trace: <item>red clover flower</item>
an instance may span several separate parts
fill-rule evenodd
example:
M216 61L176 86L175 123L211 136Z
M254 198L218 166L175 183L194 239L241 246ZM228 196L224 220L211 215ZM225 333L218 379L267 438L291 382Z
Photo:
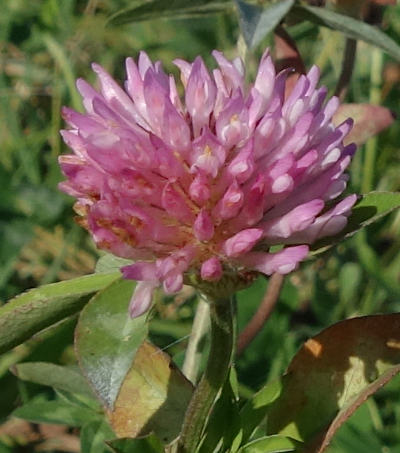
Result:
M62 131L63 139L75 154L60 156L60 165L67 179L59 185L61 190L77 198L75 209L80 216L80 221L91 233L98 247L136 262L121 269L125 278L139 280L130 305L130 316L139 316L149 308L154 288L162 284L167 293L179 292L187 272L197 272L203 281L218 282L225 272L257 271L266 274L291 272L308 253L309 245L321 237L335 235L345 226L356 196L351 195L336 203L330 203L344 191L348 177L344 172L356 148L354 144L344 146L343 139L353 126L350 118L336 128L331 120L340 103L335 96L325 102L327 88L317 88L319 69L314 65L307 75L301 75L290 95L285 99L286 70L277 74L268 51L262 57L254 84L245 87L244 65L239 58L229 62L218 50L212 54L219 66L210 74L200 56L192 63L176 59L185 91L181 100L173 75L165 75L160 62L153 63L144 52L140 53L137 65L131 57L126 60L127 79L123 90L101 66L92 64L101 84L99 93L81 78L76 82L87 113L82 114L65 107L62 114L71 129ZM269 250L272 245L285 245L275 254Z

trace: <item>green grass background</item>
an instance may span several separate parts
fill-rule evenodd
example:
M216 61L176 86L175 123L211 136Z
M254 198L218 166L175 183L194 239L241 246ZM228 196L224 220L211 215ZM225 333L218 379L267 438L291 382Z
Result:
M124 78L124 60L127 55L136 57L142 48L154 59L162 60L167 70L178 74L171 62L174 58L194 59L199 53L211 65L210 51L215 48L235 57L238 32L237 18L231 13L183 20L154 20L117 27L107 26L107 17L132 3L126 0L85 1L81 0L2 0L0 24L0 303L31 287L92 272L98 255L87 233L73 223L72 199L57 191L57 184L62 178L57 163L57 156L66 151L58 131L64 126L60 114L61 105L82 109L73 81L79 76L95 82L89 64L94 61L103 65L121 82ZM244 392L254 391L267 381L281 374L302 342L328 325L351 316L400 311L400 211L390 215L324 255L306 263L286 280L279 304L265 327L236 364ZM64 363L73 363L72 337L75 320L72 319L0 357L0 452L34 451L33 446L1 435L1 426L14 408L38 394L49 392L47 388L20 382L7 370L19 360L42 360ZM330 453L394 453L400 451L400 380L396 379L358 410L335 438ZM391 128L369 142L359 150L352 164L349 190L359 193L371 190L400 191L400 129L397 122ZM371 102L381 104L400 114L400 66L379 50L359 42L354 75L347 98L348 102ZM340 34L302 22L287 29L297 42L307 66L317 62L322 70L322 80L332 92L339 75L344 40ZM179 362L183 354L195 306L193 302L181 305L178 299L169 298L151 329L152 338ZM268 283L261 278L241 300L238 308L240 329L251 318ZM385 33L400 42L400 6L387 8L384 18ZM273 43L267 37L249 59L248 71L254 75L257 60L265 47Z

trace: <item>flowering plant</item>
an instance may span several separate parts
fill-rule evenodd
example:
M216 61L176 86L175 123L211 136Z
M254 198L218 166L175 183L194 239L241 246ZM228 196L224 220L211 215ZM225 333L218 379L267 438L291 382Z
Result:
M151 451L173 453L323 452L340 426L366 398L400 372L399 337L400 317L396 314L355 317L335 324L305 342L282 377L271 379L255 393L238 383L237 361L262 329L285 290L284 278L307 262L400 206L400 193L373 192L362 195L348 194L349 166L359 145L394 122L390 110L376 105L344 103L354 61L355 38L377 43L397 58L400 50L387 36L365 23L367 2L330 2L315 8L288 0L262 7L235 0L241 31L236 58L230 59L222 52L213 50L214 68L209 70L201 56L192 61L173 60L180 73L180 83L142 51L136 60L127 57L125 84L119 84L100 64L92 64L98 85L78 79L76 85L83 102L84 112L64 106L61 112L68 127L60 133L69 150L58 159L65 178L58 188L75 199L76 222L87 230L102 254L92 275L43 286L22 295L0 308L0 353L19 344L37 332L80 311L74 341L78 368L47 363L21 363L14 368L19 378L54 387L59 392L55 400L25 405L15 411L16 416L37 421L37 415L62 407L77 425L81 427L82 452L108 448L118 453ZM334 96L320 82L320 69L313 64L307 73L299 53L282 22L310 18L341 29L348 36L342 68ZM184 357L171 357L154 344L166 323L171 302L195 309ZM274 47L263 52L251 83L249 54L272 29L275 37ZM237 312L254 301L261 303L237 336ZM138 19L160 2L154 1L115 15L114 22L125 20L134 11ZM199 1L203 13L226 8L214 2ZM318 264L322 273L328 268L321 257ZM188 14L193 7L176 2ZM174 3L168 11L179 15ZM258 288L265 294L257 299Z
M343 141L353 125L350 118L335 128L331 120L340 103L336 96L325 103L326 87L317 88L319 70L315 65L308 74L300 77L289 96L285 100L285 81L289 71L284 70L277 74L268 50L262 57L254 85L246 88L243 62L238 58L232 62L215 50L214 55L219 67L211 77L200 56L191 64L182 60L176 60L185 90L184 103L180 100L174 78L165 74L159 61L153 64L145 53L140 53L138 65L130 58L126 60L127 76L124 92L103 68L93 64L102 88L99 93L81 79L77 82L87 113L81 114L67 108L63 109L64 118L72 129L61 132L65 141L76 154L60 156L61 167L68 180L60 185L61 189L78 199L74 209L80 216L79 220L91 233L97 245L118 256L137 261L121 269L125 278L139 281L130 305L131 317L140 316L149 308L154 288L162 283L166 294L182 290L185 273L198 273L200 282L219 282L225 273L239 274L245 271L258 271L266 275L290 273L308 253L308 245L323 237L335 235L344 228L357 196L351 195L327 208L327 204L338 197L346 187L347 176L344 172L356 148L354 143L344 146ZM274 245L288 245L276 253L267 252Z

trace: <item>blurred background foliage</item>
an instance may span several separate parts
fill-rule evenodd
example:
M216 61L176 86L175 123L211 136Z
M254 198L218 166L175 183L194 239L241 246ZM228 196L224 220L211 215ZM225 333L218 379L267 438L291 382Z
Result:
M60 114L62 104L82 108L73 82L79 77L95 82L89 64L94 61L100 63L120 81L124 80L124 60L127 55L136 57L142 48L154 59L162 60L167 70L178 74L171 62L174 58L192 59L199 54L211 65L210 51L215 48L222 50L231 58L237 54L238 25L236 16L230 12L183 20L156 19L120 26L111 26L106 22L111 15L135 3L128 0L3 0L0 18L0 182L0 304L28 288L93 272L98 254L85 231L73 224L72 199L57 191L57 183L62 179L56 157L65 150L58 131L64 126ZM282 374L300 344L326 326L345 318L376 313L400 312L400 211L387 217L330 251L310 260L286 280L278 305L260 334L236 361L243 396L249 395L267 381ZM61 451L80 451L76 428L33 424L9 417L10 412L20 404L40 395L55 397L47 388L17 380L9 371L10 366L22 360L43 360L66 364L74 363L72 343L75 319L68 319L0 357L0 452ZM400 451L400 379L397 378L359 410L336 436L330 453L392 453ZM351 102L369 102L384 105L399 115L400 83L400 65L372 46L359 42L354 74L346 101ZM363 192L371 190L400 191L400 128L396 124L360 149L351 167L350 191ZM308 68L314 62L322 68L322 81L333 91L340 72L344 40L340 33L321 28L308 22L289 25L287 29L296 42ZM187 289L183 294L162 301L150 326L153 341L172 355L177 363L181 363L196 304L195 296ZM239 329L243 329L261 300L268 283L261 277L253 287L239 295ZM400 6L390 6L383 10L383 28L395 41L400 42ZM273 37L266 37L249 58L248 71L254 73L258 58L266 46L273 46Z

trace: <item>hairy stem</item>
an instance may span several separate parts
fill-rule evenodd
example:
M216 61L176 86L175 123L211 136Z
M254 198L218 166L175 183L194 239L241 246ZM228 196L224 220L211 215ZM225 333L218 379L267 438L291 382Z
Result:
M199 297L197 309L193 323L192 330L188 345L186 351L184 363L182 369L183 374L194 384L196 383L198 372L199 360L200 356L199 345L207 330L209 317L209 304L201 297Z
M235 332L233 300L229 298L217 300L209 300L210 309L211 331L211 344L207 366L204 374L199 383L189 404L185 417L178 446L178 453L194 453L200 441L203 430L217 396L225 381L228 374L232 359L235 340Z

